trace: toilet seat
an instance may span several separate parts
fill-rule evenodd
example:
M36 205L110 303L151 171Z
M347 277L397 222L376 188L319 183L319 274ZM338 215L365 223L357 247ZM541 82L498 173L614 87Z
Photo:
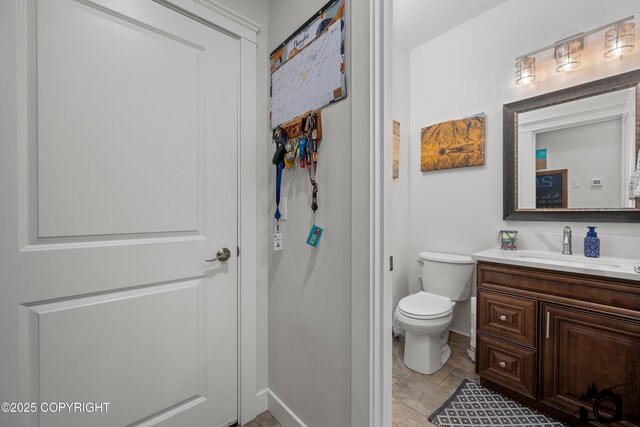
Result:
M452 313L453 309L452 301L446 297L422 291L415 294L407 296L400 301L398 305L398 311L405 316L412 319L421 320L436 319L448 316Z

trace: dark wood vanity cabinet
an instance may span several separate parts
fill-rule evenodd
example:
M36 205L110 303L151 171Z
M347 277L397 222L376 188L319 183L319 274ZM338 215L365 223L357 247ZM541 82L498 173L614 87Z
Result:
M585 403L581 398L589 392L589 387L595 383L599 393L610 387L614 393L622 395L624 415L626 419L637 425L640 417L640 322L629 322L616 318L589 312L570 309L551 304L545 304L541 310L545 324L545 335L541 342L541 351L542 389L541 400L565 409L571 412Z
M595 420L597 414L602 419L616 417L615 406L622 408L618 420L605 424L612 426L640 426L640 282L636 282L479 262L478 267L477 330L477 369L482 384L572 425L605 425ZM581 422L579 414L581 409L590 422ZM599 413L594 415L595 402Z

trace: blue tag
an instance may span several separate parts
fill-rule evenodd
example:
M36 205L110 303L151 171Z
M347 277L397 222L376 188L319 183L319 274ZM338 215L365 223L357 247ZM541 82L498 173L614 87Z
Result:
M315 225L312 226L312 227L306 243L314 247L317 247L323 232L323 229Z

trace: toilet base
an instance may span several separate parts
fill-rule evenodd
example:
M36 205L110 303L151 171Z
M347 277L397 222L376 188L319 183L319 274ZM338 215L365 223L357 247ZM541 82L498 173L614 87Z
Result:
M447 363L451 355L451 349L448 344L448 328L440 335L432 336L421 333L406 331L404 351L404 364L412 370L428 375L435 373Z

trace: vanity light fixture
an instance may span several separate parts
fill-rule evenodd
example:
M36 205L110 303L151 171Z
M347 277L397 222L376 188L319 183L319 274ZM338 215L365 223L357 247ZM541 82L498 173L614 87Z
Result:
M566 72L571 71L577 68L581 65L581 52L584 46L583 38L579 38L563 42L560 42L556 45L554 50L555 54L556 68L556 72Z
M528 56L517 59L515 65L516 69L516 83L519 85L525 85L530 84L534 82L536 78L535 69L535 57L531 56Z
M619 57L630 51L634 48L635 30L635 22L624 22L615 25L605 33L605 43L604 45L605 49L604 58Z
M585 46L584 41L587 36L607 30L605 34L605 49L604 58L621 56L634 48L635 32L634 14L627 17L591 30L574 35L516 58L515 62L516 72L516 84L523 85L533 83L536 79L536 55L545 51L553 49L557 72L566 72L578 68L581 64L581 53Z

